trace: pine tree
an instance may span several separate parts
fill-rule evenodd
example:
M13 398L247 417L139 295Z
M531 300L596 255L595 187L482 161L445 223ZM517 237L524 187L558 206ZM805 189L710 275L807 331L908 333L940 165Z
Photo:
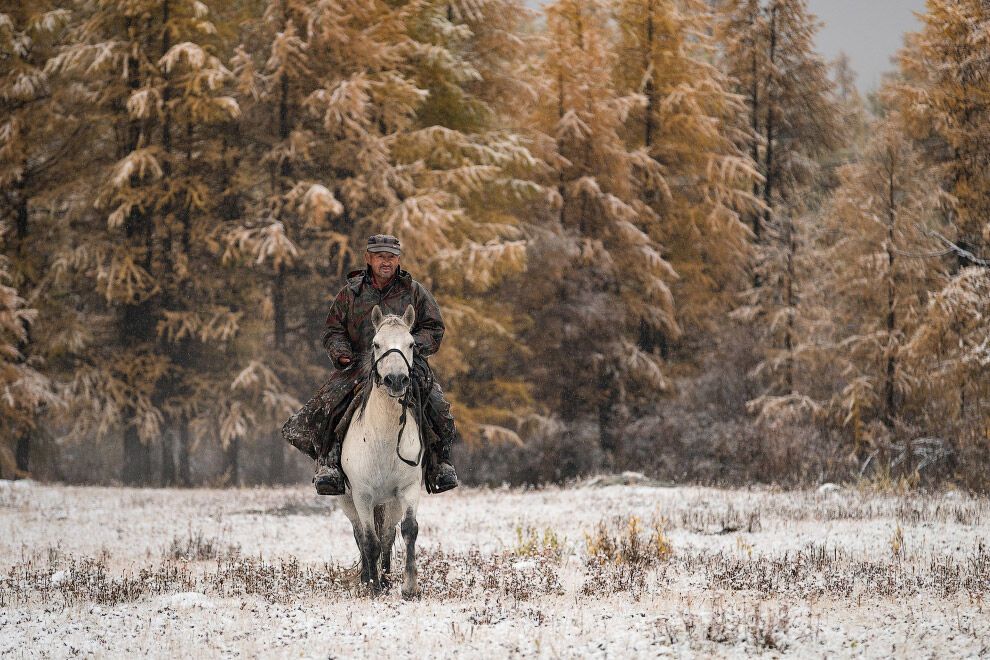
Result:
M277 433L278 425L300 398L319 380L322 369L298 368L312 362L298 358L317 354L299 337L302 330L318 336L319 311L330 293L323 288L318 275L344 271L350 248L348 230L333 221L343 210L332 185L322 180L324 171L331 171L337 159L327 159L327 152L340 138L326 133L306 108L310 98L324 82L320 75L332 75L333 60L346 40L355 41L359 50L368 46L349 33L324 35L324 31L348 27L337 6L316 6L292 1L267 4L259 16L248 18L232 64L244 117L232 141L238 153L236 179L242 188L238 203L240 223L227 236L229 259L250 265L256 275L251 281L258 315L246 320L251 326L252 346L241 358L243 368L234 382L239 401L225 427L239 431L227 441L234 444L266 428L260 439L269 446L269 478L274 481L282 479L284 444ZM248 193L242 185L258 181L255 194ZM335 37L327 44L321 37Z
M843 127L844 135L847 146L859 147L868 141L870 128L870 119L866 104L856 85L856 74L852 67L849 57L845 52L841 52L832 63L833 78L835 85L835 101L841 112L841 117L838 123Z
M978 485L985 476L983 467L988 451L987 430L990 426L990 411L985 403L990 395L990 384L986 375L990 360L987 317L990 312L990 263L963 268L945 285L934 292L921 312L913 333L902 349L904 368L907 375L907 392L917 403L916 427L929 434L946 449L957 454L957 463ZM909 460L908 470L913 469L913 452L907 452Z
M520 433L531 423L535 409L528 376L531 353L518 335L529 320L514 291L514 279L528 270L527 243L533 232L532 212L535 203L543 203L553 192L535 181L547 168L531 151L533 140L525 126L525 112L536 100L535 72L529 67L533 40L521 34L530 15L517 0L480 2L448 2L435 4L451 27L437 30L428 41L443 46L459 66L438 77L432 67L417 66L416 78L429 94L417 111L414 147L403 159L424 162L429 168L416 187L452 196L460 216L456 223L447 223L448 247L434 252L426 263L430 283L442 307L449 328L442 352L433 360L456 407L459 423L468 439L521 442Z

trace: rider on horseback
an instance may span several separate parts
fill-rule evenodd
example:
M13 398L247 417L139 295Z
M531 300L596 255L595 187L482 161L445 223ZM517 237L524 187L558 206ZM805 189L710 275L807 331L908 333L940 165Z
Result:
M329 380L307 404L288 419L281 430L285 439L318 461L314 482L318 493L324 495L342 495L346 489L340 463L343 439L359 399L355 394L367 384L360 376L358 361L369 352L375 332L372 321L372 310L378 305L384 313L401 315L409 304L415 309L415 324L412 329L415 345L411 386L423 409L425 426L421 431L428 449L425 466L427 490L434 493L450 490L459 484L450 459L451 446L457 434L450 408L425 359L439 350L445 328L438 305L428 290L400 267L401 246L397 238L387 235L374 235L369 238L365 260L368 268L349 273L347 283L336 296L327 318L323 344L336 369Z

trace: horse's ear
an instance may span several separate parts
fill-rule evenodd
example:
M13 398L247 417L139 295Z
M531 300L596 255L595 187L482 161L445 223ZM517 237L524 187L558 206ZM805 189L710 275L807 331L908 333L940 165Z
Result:
M416 318L415 311L411 304L407 306L402 317L403 322L411 329L413 326Z
M384 316L380 308L377 304L372 311L372 323L375 331L377 331L384 317Z

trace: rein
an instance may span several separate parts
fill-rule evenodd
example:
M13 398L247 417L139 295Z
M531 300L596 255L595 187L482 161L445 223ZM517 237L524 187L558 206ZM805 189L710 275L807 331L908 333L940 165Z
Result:
M406 364L410 381L405 393L400 400L402 411L400 417L400 426L397 437L395 450L398 458L406 464L412 467L419 467L423 458L425 447L422 434L423 416L423 402L418 399L422 397L415 397L414 401L410 401L413 389L413 368L401 350L397 348L393 348L386 351L374 361L372 371L373 382L376 386L380 386L382 378L378 370L378 363L391 353L398 353ZM418 438L420 443L420 451L415 461L409 460L402 456L400 450L401 439L407 422L407 411L411 404L416 417Z

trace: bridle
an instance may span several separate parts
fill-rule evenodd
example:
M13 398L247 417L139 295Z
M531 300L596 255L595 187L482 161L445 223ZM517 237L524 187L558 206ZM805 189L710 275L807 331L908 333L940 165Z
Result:
M399 459L411 467L419 467L423 457L425 448L422 435L423 411L423 404L419 401L411 401L413 386L412 382L413 372L412 366L403 352L397 348L391 348L375 359L372 368L372 376L375 386L381 386L383 380L378 368L379 362L391 353L399 353L407 367L410 381L404 394L400 399L402 410L399 420L400 424L396 444L396 454ZM407 459L401 455L400 450L401 438L407 423L407 409L412 405L417 422L417 431L420 444L420 449L417 459L413 461Z
M411 379L412 371L412 367L402 350L398 348L391 348L374 360L372 371L374 381L376 386L381 386L383 378L378 369L379 362L392 353L398 353L407 367L407 370Z

